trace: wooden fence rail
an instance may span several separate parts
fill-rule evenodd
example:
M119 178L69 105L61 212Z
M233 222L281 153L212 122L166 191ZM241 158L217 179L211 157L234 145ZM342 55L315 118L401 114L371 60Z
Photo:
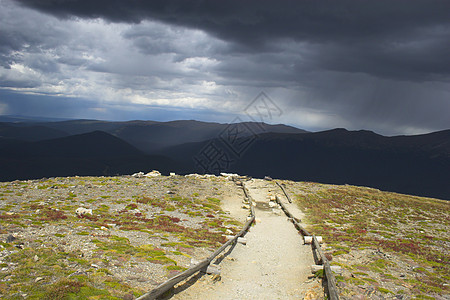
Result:
M314 257L315 263L319 265L323 265L324 271L324 279L326 282L326 290L329 300L339 300L339 295L336 284L336 280L333 273L329 262L323 252L319 242L314 234L312 235L313 239L311 244ZM281 199L276 195L276 200L284 212L292 221L294 225L300 232L303 236L311 236L311 234L300 225L297 220L289 211L286 206L282 203ZM286 195L287 195L284 189L277 183Z
M292 203L292 201L287 193L284 188L283 185L276 181L274 182L280 187L287 199L289 203Z
M302 227L295 217L293 216L282 202L280 198L276 194L276 200L284 212L291 220L296 228L300 231L303 236L311 236L311 235L306 229Z
M174 287L175 285L188 278L200 271L206 271L206 269L215 258L229 246L237 242L237 239L245 234L255 219L255 214L251 199L249 197L246 187L242 183L242 187L247 198L249 199L251 212L250 216L240 232L233 237L233 238L229 240L207 258L203 260L197 264L177 275L171 278L158 286L154 289L147 293L136 299L138 300L152 300L156 299Z

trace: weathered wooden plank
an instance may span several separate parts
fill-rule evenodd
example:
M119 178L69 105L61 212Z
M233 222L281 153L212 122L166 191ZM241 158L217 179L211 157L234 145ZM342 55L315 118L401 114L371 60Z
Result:
M319 256L322 263L326 263L324 262L327 261L327 260L321 248L320 244L317 239L315 235L313 235L313 241L312 246L313 244L313 249L315 249L317 251L318 255ZM319 262L316 263L320 264Z
M282 185L276 181L275 181L276 183L281 189L288 200L289 203L292 203L292 201Z
M311 236L311 234L305 229L301 226L297 220L289 211L278 196L277 194L276 199L277 203L278 203L284 212L291 220L296 228L300 231L303 236Z
M326 260L324 264L324 271L327 283L328 296L330 300L338 300L339 296L334 275L333 275L331 267L328 261Z
M183 280L184 280L201 270L206 268L210 262L206 259L198 264L191 268L186 270L183 272L175 276L168 280L149 292L138 298L138 300L153 300L160 296L171 289L175 285Z

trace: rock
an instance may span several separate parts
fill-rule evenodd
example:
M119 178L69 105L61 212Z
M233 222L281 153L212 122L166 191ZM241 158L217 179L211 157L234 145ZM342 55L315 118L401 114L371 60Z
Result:
M277 206L277 203L276 203L272 201L269 202L269 207L273 208Z
M6 243L10 243L14 241L15 239L16 241L16 237L15 237L12 235L8 235L8 237L6 239Z
M225 233L229 235L233 235L234 233L232 230L228 229L227 228Z
M70 274L68 277L77 276L78 276L82 275L87 276L87 273L82 271L77 271L75 272Z
M176 176L176 173L172 172L171 171L169 175L172 176Z
M21 243L14 246L19 249L23 249L24 247L24 243Z
M82 217L84 215L92 215L92 209L87 209L83 207L79 207L78 209L77 207L76 214L78 217Z
M101 267L96 264L91 264L91 267L95 268L99 268Z
M217 282L221 280L221 275L220 274L216 274L212 276L212 280L213 282Z
M161 176L161 173L159 171L155 170L152 171L144 175L146 177L156 177Z
M169 190L169 191L166 192L166 194L175 194L175 192Z
M36 263L39 259L39 258L36 254L33 259Z
M135 178L143 178L144 177L144 173L142 172L137 172L139 173L135 173L132 175L131 176Z
M226 173L220 173L221 176L226 178L228 180L232 181L238 177L240 176L238 174Z
M36 282L40 281L44 279L43 277L37 277L36 279L35 277L35 282Z

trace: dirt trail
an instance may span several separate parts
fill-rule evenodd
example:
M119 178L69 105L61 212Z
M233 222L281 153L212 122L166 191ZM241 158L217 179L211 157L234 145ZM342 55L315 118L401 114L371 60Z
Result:
M174 296L173 299L304 299L320 299L322 290L318 281L311 278L310 265L314 264L310 246L303 245L301 237L279 208L270 208L268 195L282 192L274 183L262 180L253 180L246 183L250 195L256 203L256 223L244 237L248 240L246 245L237 244L233 251L225 260L220 263L221 271L221 280L214 281L212 276L204 276L196 283L184 291Z

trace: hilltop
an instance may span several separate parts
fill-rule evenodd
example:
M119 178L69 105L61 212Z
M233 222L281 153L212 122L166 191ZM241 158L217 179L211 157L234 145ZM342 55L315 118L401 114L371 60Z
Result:
M0 293L4 299L23 298L31 299L56 298L71 295L86 299L90 296L113 299L131 299L148 291L168 278L189 267L192 258L199 260L211 253L226 241L225 236L239 231L248 216L248 207L242 206L243 192L236 184L224 176L164 176L152 173L147 177L137 178L130 176L108 177L62 177L0 183L0 232L1 248ZM328 185L309 182L279 181L291 196L294 205L304 213L302 220L308 230L324 238L323 248L333 264L342 267L343 273L337 276L341 300L356 297L394 297L398 299L442 299L450 295L450 271L447 262L450 246L449 201L384 192L370 188L341 185ZM272 181L242 178L253 185L256 193L261 186L261 199L256 198L257 220L261 209L280 218L285 218L279 208L268 205L268 198L282 192ZM321 298L313 277L303 283L310 290L300 290L292 293L311 293ZM213 287L216 283L211 276L205 276L197 284ZM233 268L239 261L223 260L224 268ZM80 207L92 210L92 214L76 215ZM195 285L187 290L187 296L197 290ZM256 228L254 233L265 234ZM267 261L254 261L261 265Z

